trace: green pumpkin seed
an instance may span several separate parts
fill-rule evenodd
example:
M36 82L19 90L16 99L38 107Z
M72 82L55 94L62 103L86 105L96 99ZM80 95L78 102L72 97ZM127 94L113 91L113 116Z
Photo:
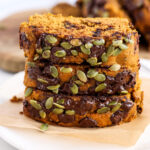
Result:
M60 86L60 84L58 84L54 86L48 86L47 89L49 90L53 90L51 91L58 89Z
M46 113L42 110L40 110L39 114L42 119L45 119L46 117Z
M47 131L48 129L48 124L42 124L40 128L42 131Z
M134 41L133 40L126 37L124 39L126 43L134 44Z
M36 53L41 54L42 54L43 50L40 48L38 49L36 49Z
M41 78L37 78L38 81L42 83L48 84L48 80L47 82L46 80Z
M51 53L50 50L46 50L42 53L42 57L46 59L50 58Z
M85 44L85 48L90 49L93 47L93 44L89 42Z
M111 45L111 47L110 45L107 51L107 55L108 57L112 56L115 49L115 47Z
M77 56L78 55L78 51L74 50L71 50L71 52L73 56Z
M98 73L96 70L92 69L90 69L87 73L87 77L90 78L94 78Z
M113 113L119 110L121 106L121 103L118 103L118 104L114 106L112 110L111 109L112 113Z
M113 40L112 45L115 47L121 46L119 45L122 44L124 42L121 40Z
M114 50L112 55L115 56L119 55L121 52L120 48L118 48Z
M38 110L41 110L42 108L40 104L38 104L36 100L31 100L29 101L32 106L33 107Z
M118 64L113 64L109 69L109 70L114 71L116 71L120 70L121 66Z
M87 82L87 78L85 73L83 71L79 70L77 72L77 77L78 77L80 81L85 82Z
M82 52L87 55L90 55L91 53L90 49L85 48L85 46L83 45L80 46Z
M59 104L55 103L52 104L55 105L57 108L64 109L65 107Z
M46 101L45 103L45 107L46 109L50 109L53 105L53 97L49 97Z
M37 54L35 55L33 60L35 61L39 59L39 55Z
M78 86L77 85L73 83L73 86L70 88L72 92L74 95L78 94Z
M124 50L128 49L128 46L124 44L120 44L119 47L121 50Z
M97 64L97 57L92 57L88 59L87 58L87 62L92 66L96 66Z
M47 35L45 38L46 41L51 44L54 44L58 41L57 38L51 35Z
M106 113L111 110L110 109L109 107L103 107L99 109L98 108L97 113L100 114Z
M103 39L99 39L101 40L97 40L93 41L93 44L97 46L100 46L105 44L105 40Z
M27 62L27 65L30 67L35 67L35 63L33 62Z
M27 97L31 95L33 91L33 89L31 88L27 88L25 92L25 95L23 96Z
M103 63L104 63L108 61L108 57L106 53L104 52L101 57Z
M69 42L74 46L81 46L82 44L82 42L78 39L73 39Z
M118 104L117 103L117 101L111 101L108 105L110 106Z
M77 81L73 81L78 85L80 86L83 85L85 84L79 80L75 80Z
M67 115L74 115L75 113L75 111L73 110L66 110L65 113Z
M97 81L102 82L106 80L106 76L103 74L98 74L93 78Z
M55 78L59 77L58 76L58 71L56 67L54 66L50 66L50 69L51 75Z
M66 51L62 50L57 50L59 51L56 51L54 55L57 57L65 57L66 55Z
M53 93L58 94L59 90L60 89L58 89L52 90Z
M44 50L50 50L52 48L49 46L47 46L42 49Z
M64 104L65 100L64 99L60 99L56 101L58 102L56 103L60 104Z
M99 92L105 89L107 85L106 83L101 83L103 84L99 84L95 89L95 92Z
M60 69L61 72L66 73L71 73L73 69L72 68L68 68L62 67Z
M109 17L109 12L106 11L102 13L102 17L105 18Z
M128 94L128 91L124 90L125 91L121 91L121 94Z
M53 113L57 115L62 114L64 110L59 108L55 108L54 110L53 108Z
M63 42L62 41L61 46L66 49L71 49L72 47L72 45L68 42Z

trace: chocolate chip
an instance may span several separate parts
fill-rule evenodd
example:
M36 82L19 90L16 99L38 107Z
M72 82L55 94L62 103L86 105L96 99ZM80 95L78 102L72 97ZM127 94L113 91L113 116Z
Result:
M94 120L90 118L86 117L84 118L79 121L80 128L81 127L83 127L86 128L84 127L88 128L97 127L97 122Z
M60 114L59 116L58 114L59 121L65 123L70 123L74 121L75 120L75 116L73 115Z

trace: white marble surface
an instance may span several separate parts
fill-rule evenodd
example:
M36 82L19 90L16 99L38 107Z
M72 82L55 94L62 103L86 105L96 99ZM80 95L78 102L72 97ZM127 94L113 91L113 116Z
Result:
M62 2L62 0L0 0L0 20L8 16L13 13L23 10L41 8L49 8L56 4L58 2ZM150 77L150 61L144 60L141 61L142 66L140 75L143 77ZM6 82L6 80L7 80L15 74L8 73L4 71L0 70L0 86ZM11 146L1 139L0 140L0 150L15 150L17 149ZM63 0L63 2L68 2L73 4L76 1L74 0Z

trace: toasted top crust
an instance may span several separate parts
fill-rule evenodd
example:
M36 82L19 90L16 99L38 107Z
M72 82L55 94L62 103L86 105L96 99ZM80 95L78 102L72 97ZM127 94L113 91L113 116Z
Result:
M133 34L138 33L127 19L119 18L78 18L70 16L71 17L64 17L61 15L53 15L49 13L47 14L40 15L38 14L34 14L36 15L30 17L28 22L24 22L21 24L21 28L26 28L33 27L38 29L42 33L47 33L57 35L57 36L62 38L66 36L71 36L75 38L86 37L96 38L97 39L101 37L107 37L112 38L110 37L117 35L115 34L124 35ZM97 35L96 33L97 31L98 33Z

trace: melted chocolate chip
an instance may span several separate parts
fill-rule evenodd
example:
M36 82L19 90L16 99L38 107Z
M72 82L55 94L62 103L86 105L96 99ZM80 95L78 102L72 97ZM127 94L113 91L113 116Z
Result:
M88 128L97 127L97 122L94 120L88 117L86 117L81 120L79 122L80 127Z
M96 29L96 30L93 35L93 37L99 37L101 33L101 29Z
M29 49L30 45L30 42L27 38L25 33L23 32L21 32L20 35L20 48L24 48Z

